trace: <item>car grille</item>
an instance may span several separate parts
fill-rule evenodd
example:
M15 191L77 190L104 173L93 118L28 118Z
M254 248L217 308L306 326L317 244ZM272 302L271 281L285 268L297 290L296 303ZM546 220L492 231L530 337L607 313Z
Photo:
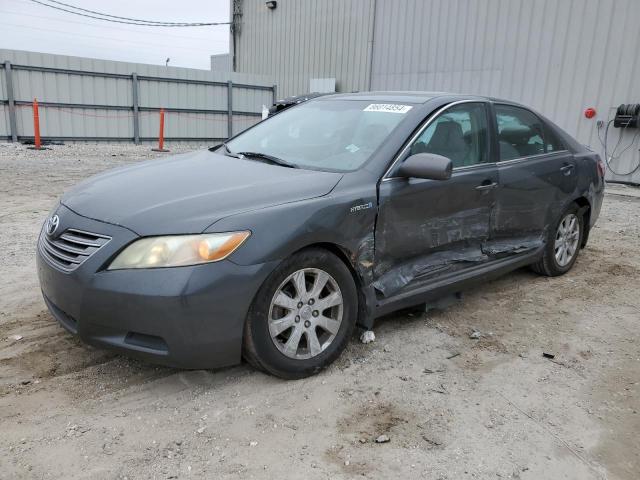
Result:
M73 271L109 241L111 237L107 236L74 229L68 229L55 239L49 238L44 231L40 234L39 244L40 252L53 266L66 272Z

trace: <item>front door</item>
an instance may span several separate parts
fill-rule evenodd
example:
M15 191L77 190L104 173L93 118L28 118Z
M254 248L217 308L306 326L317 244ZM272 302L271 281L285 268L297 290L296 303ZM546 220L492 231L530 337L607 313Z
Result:
M516 253L541 246L545 239L546 228L557 219L576 186L577 179L574 158L553 132L537 115L526 109L510 105L496 104L494 108L499 149L497 161L500 187L496 193L497 206L495 212L492 253Z
M408 149L406 156L424 152L437 154L450 158L454 167L451 179L442 181L394 177L393 172L381 182L379 189L379 212L375 236L376 254L374 287L383 297L389 297L406 290L418 287L440 275L465 268L487 260L481 249L482 242L488 240L498 178L497 169L489 160L489 119L487 105L482 102L463 102L450 107L425 125Z

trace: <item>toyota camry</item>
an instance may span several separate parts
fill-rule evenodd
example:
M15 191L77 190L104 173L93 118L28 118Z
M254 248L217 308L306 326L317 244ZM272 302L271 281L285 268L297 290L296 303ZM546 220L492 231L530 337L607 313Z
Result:
M45 302L53 316L65 329L90 344L112 348L158 363L189 369L222 367L238 363L244 358L257 368L284 378L301 378L315 373L339 357L356 328L371 329L375 319L394 310L423 304L526 265L544 276L560 276L571 269L599 214L604 190L604 167L600 158L542 115L522 105L490 98L426 92L376 92L323 96L286 109L213 148L116 169L85 180L63 196L46 221L38 240L38 273Z

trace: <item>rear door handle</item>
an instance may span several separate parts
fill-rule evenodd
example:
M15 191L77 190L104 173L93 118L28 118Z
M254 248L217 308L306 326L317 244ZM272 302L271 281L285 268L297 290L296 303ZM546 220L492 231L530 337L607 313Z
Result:
M574 165L572 164L567 164L563 166L559 169L563 172L563 174L567 176L571 174L574 168Z
M484 183L475 187L475 189L481 191L490 190L495 188L498 187L498 183L494 182L490 182L492 183Z

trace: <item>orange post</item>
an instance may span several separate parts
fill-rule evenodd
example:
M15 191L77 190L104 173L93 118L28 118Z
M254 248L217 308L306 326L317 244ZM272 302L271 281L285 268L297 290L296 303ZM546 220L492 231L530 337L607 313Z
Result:
M39 150L41 147L40 126L39 125L39 115L38 104L37 99L34 98L33 105L33 109L34 131L34 141L35 149Z
M164 109L161 108L160 110L159 137L159 141L158 148L161 152L162 151L164 146Z
M159 125L159 129L158 148L151 149L154 151L163 152L167 152L170 150L164 149L164 110L162 107L160 110Z

